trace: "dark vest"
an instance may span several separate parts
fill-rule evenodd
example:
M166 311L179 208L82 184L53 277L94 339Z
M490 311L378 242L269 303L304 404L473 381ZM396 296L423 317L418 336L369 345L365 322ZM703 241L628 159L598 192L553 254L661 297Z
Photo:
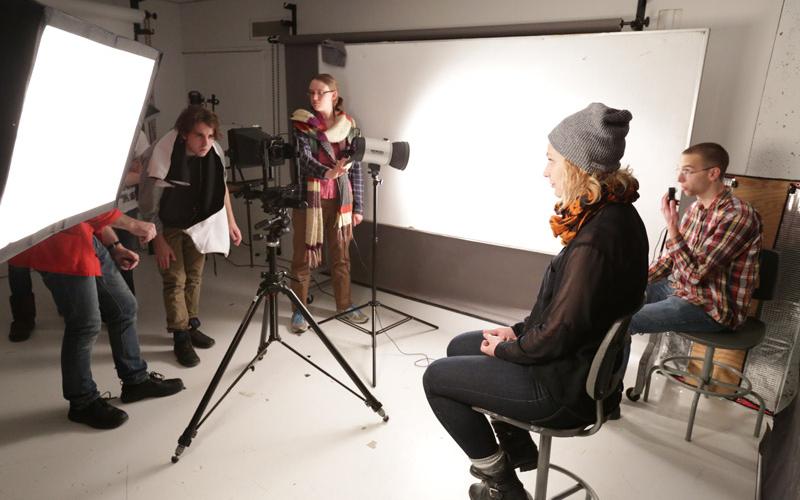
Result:
M223 163L213 147L205 157L186 156L185 140L178 134L173 147L170 168L164 180L173 186L164 189L160 202L159 216L164 226L185 229L206 219L224 207L225 185Z

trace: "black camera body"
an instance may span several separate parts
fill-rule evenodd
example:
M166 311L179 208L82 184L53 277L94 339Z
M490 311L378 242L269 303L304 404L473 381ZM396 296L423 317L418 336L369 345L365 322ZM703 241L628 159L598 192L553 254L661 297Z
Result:
M228 155L234 168L240 170L249 167L260 167L262 171L262 179L239 182L239 189L233 196L243 197L247 200L260 200L263 212L269 217L255 224L254 228L264 232L260 237L266 239L269 244L276 244L280 236L288 232L291 222L288 212L288 208L305 208L308 203L299 199L300 189L296 183L285 186L270 186L269 183L274 180L273 169L283 164L286 160L295 156L294 148L279 136L273 136L264 132L258 126L228 129Z
M228 153L232 164L239 168L269 166L281 166L287 159L295 157L293 146L287 143L279 136L273 136L263 132L258 126L228 129L228 142L229 148Z
M267 158L270 165L275 166L282 165L286 160L295 156L294 149L291 144L286 143L282 138L273 136L267 146Z

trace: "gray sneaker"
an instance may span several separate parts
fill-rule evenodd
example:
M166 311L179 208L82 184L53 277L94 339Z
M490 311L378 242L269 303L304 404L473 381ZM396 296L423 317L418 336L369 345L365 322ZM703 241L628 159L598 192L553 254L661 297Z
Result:
M309 326L306 320L300 312L301 311L295 311L292 316L291 321L290 327L292 332L297 333L302 333L307 330Z
M362 314L361 310L352 309L352 305L348 313L339 317L342 319L357 324L361 324L365 323L369 321L369 317L363 313ZM344 311L337 311L338 314Z

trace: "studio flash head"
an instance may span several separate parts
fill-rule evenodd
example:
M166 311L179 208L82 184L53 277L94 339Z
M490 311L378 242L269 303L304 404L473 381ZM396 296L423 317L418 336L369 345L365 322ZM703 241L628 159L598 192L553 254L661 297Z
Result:
M375 139L358 136L352 142L351 158L355 161L359 161L370 164L387 165L399 170L404 170L408 164L410 152L410 146L408 142L391 142L387 139Z

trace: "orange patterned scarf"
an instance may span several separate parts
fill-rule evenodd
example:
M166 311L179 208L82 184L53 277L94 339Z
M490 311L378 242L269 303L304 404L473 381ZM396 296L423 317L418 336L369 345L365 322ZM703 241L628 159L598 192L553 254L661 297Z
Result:
M556 215L550 216L550 225L555 237L560 237L563 245L568 245L577 234L583 225L589 220L603 207L609 203L632 203L638 199L639 195L636 186L630 185L625 190L621 189L616 192L608 191L604 185L599 201L592 200L585 196L574 200L566 206L562 206L562 202L557 203L555 207Z

